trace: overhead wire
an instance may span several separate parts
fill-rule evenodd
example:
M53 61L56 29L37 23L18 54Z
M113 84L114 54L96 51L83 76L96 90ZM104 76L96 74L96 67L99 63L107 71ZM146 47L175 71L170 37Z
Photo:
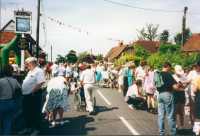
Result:
M135 9L146 11L157 12L172 13L181 13L184 11L182 10L172 10L160 9L150 8L146 8L135 6L128 4L120 2L118 2L111 0L102 0L108 3L111 3L112 4L121 6ZM200 15L200 13L198 12L189 12L189 14L196 15Z
M132 8L146 11L159 12L166 12L170 13L168 12L175 13L179 13L184 11L182 10L171 10L159 9L147 8L139 7L124 3L114 1L110 0L103 0L103 1L113 4L122 6Z

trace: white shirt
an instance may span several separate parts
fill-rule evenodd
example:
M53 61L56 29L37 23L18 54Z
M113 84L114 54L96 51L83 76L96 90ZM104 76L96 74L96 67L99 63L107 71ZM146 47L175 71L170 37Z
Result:
M52 75L56 74L57 72L58 74L58 65L57 64L53 64L51 67L52 71Z
M94 84L95 82L95 72L91 69L87 69L85 70L81 73L80 80L83 81L84 84Z
M133 96L140 97L139 92L138 93L139 89L136 84L133 84L133 85L129 87L126 95L127 97L131 96L129 97ZM140 87L140 89L141 89L141 88Z
M44 72L41 68L37 67L35 68L31 71L29 71L23 82L22 87L22 93L23 95L27 95L32 93L33 89L35 86L35 85L45 82L45 76Z

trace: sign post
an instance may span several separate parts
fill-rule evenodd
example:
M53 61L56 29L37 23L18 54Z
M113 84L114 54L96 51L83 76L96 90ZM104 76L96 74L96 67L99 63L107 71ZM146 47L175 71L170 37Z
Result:
M15 19L15 26L16 24L15 28L16 28L15 32L19 34L22 34L22 36L18 44L18 46L21 51L21 67L20 65L21 71L24 71L25 67L24 63L25 61L25 49L27 48L28 44L25 38L25 34L31 34L32 28L31 30L32 26L31 20L32 18L32 13L27 11L24 11L23 9L20 11L14 11Z

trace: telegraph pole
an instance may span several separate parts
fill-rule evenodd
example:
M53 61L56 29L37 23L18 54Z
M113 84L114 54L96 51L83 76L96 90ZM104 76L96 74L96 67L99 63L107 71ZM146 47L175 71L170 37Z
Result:
M2 16L1 18L2 14L2 1L0 0L0 30L1 28ZM0 37L1 39L1 34Z
M52 44L51 46L51 63L52 61Z
M182 46L184 46L185 40L186 42L185 37L186 23L186 16L188 9L188 7L184 7L184 13L182 21Z
M36 0L38 1L37 6L37 23L36 36L36 56L38 60L39 57L39 39L40 25L40 0Z

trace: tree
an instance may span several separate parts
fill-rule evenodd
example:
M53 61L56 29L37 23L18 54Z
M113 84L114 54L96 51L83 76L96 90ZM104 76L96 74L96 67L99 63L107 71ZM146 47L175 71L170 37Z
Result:
M79 53L78 57L78 61L81 62L83 62L84 58L87 58L85 57L89 55L90 54L86 51Z
M174 42L175 40L176 44L183 45L181 44L185 44L192 34L192 33L188 27L184 32L184 40L182 34L182 33L175 34L177 35L174 37Z
M61 63L62 63L66 62L66 58L65 57L61 55L57 55L56 62Z
M167 44L162 44L161 46L160 44L159 51L159 52L163 54L167 53L171 53L180 52L180 46L179 45Z
M76 63L78 59L77 54L76 56L76 51L72 50L70 50L68 54L67 54L65 58L67 58L67 62L70 63Z
M145 29L144 26L141 30L137 30L139 34L138 33L138 38L141 40L148 40L152 41L156 39L158 35L157 33L159 25L155 25L155 26L152 24L147 24Z
M134 52L135 56L136 56L143 59L147 59L147 58L150 54L149 53L146 49L139 45L135 45L134 48Z
M96 60L99 61L103 60L103 55L102 54L98 54L96 57Z
M160 36L160 42L165 44L166 43L168 42L169 35L169 31L167 30L163 30L163 31Z

